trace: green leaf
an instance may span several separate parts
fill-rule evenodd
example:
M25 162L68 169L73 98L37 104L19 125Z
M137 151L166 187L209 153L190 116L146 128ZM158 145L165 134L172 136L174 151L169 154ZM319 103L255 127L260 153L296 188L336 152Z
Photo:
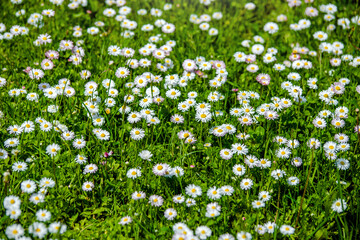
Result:
M265 129L263 127L259 126L255 129L255 134L258 136L263 136L265 133Z

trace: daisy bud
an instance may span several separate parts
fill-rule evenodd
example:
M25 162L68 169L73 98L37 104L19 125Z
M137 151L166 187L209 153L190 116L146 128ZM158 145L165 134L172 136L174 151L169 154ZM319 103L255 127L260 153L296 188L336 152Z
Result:
M196 70L195 73L199 76L201 77L204 73L198 70Z
M28 66L27 68L23 70L25 73L29 73L31 71L31 67Z
M3 182L6 182L4 183L9 182L9 179L10 173L11 172L7 171L3 173Z

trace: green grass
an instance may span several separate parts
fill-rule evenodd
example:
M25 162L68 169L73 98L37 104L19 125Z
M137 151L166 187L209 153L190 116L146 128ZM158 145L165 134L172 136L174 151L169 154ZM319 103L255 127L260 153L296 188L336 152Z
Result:
M322 11L314 19L303 14L308 4L302 3L300 7L290 8L286 2L277 0L255 1L256 9L252 11L244 9L245 1L216 1L205 7L196 0L173 0L172 10L164 11L160 18L149 15L151 8L163 9L166 0L130 0L125 4L133 10L127 17L138 23L134 37L126 39L119 34L124 30L115 19L103 16L103 9L110 8L117 10L116 6L107 6L101 1L88 0L88 6L70 10L67 2L58 7L47 1L25 1L17 6L6 0L0 2L0 21L6 25L6 32L14 25L26 26L29 30L28 35L16 36L11 40L1 40L0 55L1 77L6 79L6 85L0 88L0 110L4 115L0 120L0 147L9 153L8 159L0 159L0 173L10 173L0 183L1 203L6 196L15 195L21 199L21 215L17 220L9 219L2 204L0 208L0 238L6 239L5 229L16 222L24 227L26 237L29 225L36 221L35 212L42 208L50 211L53 217L44 224L59 221L67 225L65 234L47 234L45 238L78 239L171 239L174 234L172 227L176 222L183 222L194 231L198 226L207 225L212 231L211 239L218 239L221 234L229 233L234 236L241 231L251 232L253 239L358 239L360 224L360 137L353 129L359 122L360 94L356 91L360 76L359 66L353 67L343 61L339 67L332 67L329 62L335 55L319 51L319 41L312 37L317 30L327 32L329 36L325 42L341 41L344 45L343 53L358 56L360 42L358 25L351 23L350 29L344 29L335 22L342 17L351 18L360 14L359 1L337 1L336 17L331 23L337 26L331 33L326 30L329 23L324 20ZM225 62L228 75L226 83L216 90L224 96L224 100L211 103L211 111L220 110L225 114L206 123L195 121L195 107L184 113L177 110L178 103L185 100L189 91L198 91L197 102L209 102L206 97L216 89L209 87L209 80L216 76L215 70L204 71L208 78L197 77L185 87L174 87L181 91L181 97L173 101L165 96L164 79L158 86L165 101L159 105L153 104L149 107L160 120L160 124L148 126L145 120L132 124L117 111L124 103L124 97L132 91L124 86L146 71L156 75L183 74L182 62L187 59L194 59L202 55L207 60L220 60ZM143 58L137 50L148 43L149 37L162 33L162 40L155 44L160 47L170 40L177 41L169 57L175 66L163 74L156 67L156 63L165 62L148 55L153 64L147 68L130 69L130 75L124 79L115 77L116 68L126 67L126 57L110 56L106 49L112 45L136 49L134 59ZM273 97L292 99L293 106L279 112L280 118L271 122L260 115L257 124L242 127L237 118L229 114L230 109L241 106L234 90L259 92L260 98L249 103L255 109L263 103L271 103ZM108 114L102 101L99 112L105 119L105 125L97 127L93 125L83 104L88 98L84 95L85 83L91 80L98 83L99 97L103 100L108 97L108 91L100 84L105 78L114 80L118 94L115 105ZM85 53L82 64L76 66L68 61L72 51L62 51L52 70L44 70L45 76L40 80L31 79L22 70L29 66L38 70L47 50L58 50L60 41L65 39L75 41L82 40ZM34 132L15 136L7 131L8 127L29 120L34 122L37 117L64 124L79 137L83 136L87 146L82 149L73 148L72 141L64 141L54 129L49 132L41 131L37 122ZM246 71L247 63L237 63L233 56L238 50L247 54L251 51L240 44L244 39L251 39L256 35L263 37L265 50L273 46L278 50L276 62L265 64L259 55L256 62L260 69L256 74ZM244 164L244 156L235 155L228 161L219 156L220 149L229 148L235 143L243 143L250 149L248 154L273 161L271 168L247 168L245 176L235 176L232 169L235 164ZM338 157L350 160L350 169L338 171L333 160L326 159L323 144L334 139L336 133L345 133L349 138L350 150L338 153ZM280 73L274 70L272 65L288 60L295 43L317 52L317 57L302 54L301 58L312 61L312 69L286 69ZM30 194L21 192L20 183L29 179L38 183L43 176L56 180L56 187L48 189L44 203L35 205L29 201ZM335 111L338 106L346 106L349 110L344 128L335 128L330 124L331 118L326 119L328 127L316 130L312 122L321 110ZM280 226L285 224L295 226L307 177L308 183L296 232L290 236L285 236L277 229L274 234L261 235L255 232L255 226L270 221ZM37 85L45 82L53 86L62 78L68 78L77 94L70 98L60 95L55 99L46 98ZM222 11L223 19L210 21L210 26L219 30L218 36L210 36L189 20L191 14L211 14ZM290 72L300 73L301 81L291 81L302 88L307 101L298 105L281 86ZM337 106L328 105L319 99L319 92L327 89L341 78L351 79L343 94L333 96L338 102ZM202 196L195 198L197 205L190 207L172 202L172 196L182 194L186 199L185 189L190 183L202 187ZM300 146L293 150L290 159L279 159L276 155L279 145L272 141L277 136L299 140ZM156 163L167 163L172 167L181 166L185 173L182 177L159 177L151 172ZM141 31L141 25L152 24L159 18L176 25L175 33L166 34L156 27L150 32ZM232 196L223 196L217 200L210 200L206 194L209 187L231 185L235 190ZM37 28L28 24L27 20L32 13L40 13L44 9L54 9L55 17L44 17L44 27ZM230 123L237 128L237 133L219 138L209 133L210 128ZM84 155L100 169L94 174L83 174L84 165L80 165L73 160L79 153ZM39 102L28 101L25 95L10 98L9 90L24 87L29 92L39 93ZM266 22L276 22L276 16L286 14L288 21L278 23L279 31L273 35L263 31ZM254 209L251 204L258 196L259 191L269 191L271 196L264 208ZM221 207L221 214L214 218L205 218L206 204L217 201ZM198 141L193 145L185 144L176 134L182 130L190 130ZM289 25L305 18L311 20L311 27L297 32L289 29ZM34 160L25 172L14 172L11 166L17 161L23 162L31 156ZM348 208L342 213L334 213L331 206L337 198L345 199ZM135 127L145 129L145 138L140 141L130 139L130 130ZM11 154L12 148L5 148L4 141L14 137L19 139L18 154ZM92 132L93 128L100 128L110 132L110 141L99 140ZM53 159L46 154L46 145L58 143L62 149ZM52 43L39 46L32 44L38 36L46 33L51 35ZM148 197L155 194L164 197L164 204L158 208L148 204ZM270 86L262 86L254 79L260 72L271 75ZM101 20L106 24L97 35L89 35L85 30ZM126 177L128 169L141 167L142 176L133 180ZM240 183L243 178L251 178L255 184L249 191L241 190ZM313 151L305 143L313 137L321 141L322 147ZM164 211L169 208L176 209L178 216L171 222L164 217ZM185 119L184 124L177 125L170 122L170 116L181 113ZM287 176L277 181L269 174L276 169L284 170ZM153 155L151 163L137 156L141 150L149 150ZM130 196L135 191L145 191L146 199L135 201ZM82 191L84 181L92 181L96 187L90 192ZM296 186L289 186L285 180L291 176L299 177L300 183ZM290 164L292 157L302 157L303 165L297 168ZM129 104L133 111L141 111L138 101L143 98L137 95L134 102ZM72 28L78 24L82 29L83 36L75 39ZM310 78L317 78L318 89L310 89L306 82ZM59 112L50 113L45 110L51 103L59 106ZM123 216L129 216L134 220L128 225L118 224ZM234 136L241 132L249 134L250 138L245 141L239 140ZM82 79L78 73L86 69L93 75L88 79ZM319 5L331 3L320 0L310 5L319 9ZM142 7L149 13L142 17L136 13ZM27 10L24 16L15 17L15 13L21 9ZM103 153L114 151L112 156L103 159ZM212 143L211 147L205 148L204 143ZM313 162L308 176L312 155ZM347 182L339 185L338 180Z

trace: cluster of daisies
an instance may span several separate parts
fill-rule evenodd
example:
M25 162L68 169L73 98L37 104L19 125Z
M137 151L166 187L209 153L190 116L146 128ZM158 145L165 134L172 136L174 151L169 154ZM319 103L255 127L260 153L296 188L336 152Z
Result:
M211 16L207 14L203 14L200 16L193 14L190 15L190 22L195 24L199 25L200 30L204 31L208 31L208 34L211 36L218 35L218 29L214 28L210 28L210 23L212 19L219 20L223 17L222 13L220 12L215 12L212 14L212 18Z
M55 11L54 11L50 9L45 9L40 13L34 13L30 15L27 21L27 23L35 27L37 27L41 28L44 26L43 19L44 16L48 17L52 17L55 15ZM9 40L10 40L19 35L26 35L29 33L29 29L27 27L16 25L12 25L9 31L2 34L0 34L0 40L4 39ZM15 13L16 17L20 17L24 15L25 15L26 12L23 8ZM0 32L2 32L6 31L6 27L4 23L0 23ZM46 35L46 34L43 36L39 37L38 42L42 40ZM51 42L51 39L48 40Z
M331 66L336 67L340 66L341 62L349 62L349 66L357 67L360 63L360 56L355 57L347 54L343 54L344 44L340 42L336 41L332 43L323 42L328 39L330 32L326 33L322 31L317 31L313 33L313 37L321 42L318 47L322 53L327 53L332 54L336 57L330 59ZM237 62L244 62L248 63L246 70L250 72L257 72L259 68L258 64L255 64L257 55L261 55L264 51L264 39L258 35L254 37L255 44L251 45L251 40L245 40L241 42L242 46L246 48L251 48L251 54L246 54L242 52L235 52L234 57ZM293 53L289 57L291 62L285 61L281 64L276 64L273 66L275 70L282 71L287 67L295 69L299 69L303 68L308 69L312 67L312 63L307 60L299 60L307 55L316 56L318 52L310 51L307 47L299 48L297 47L293 49ZM337 11L336 5L331 4L320 6L320 11L328 13L325 16L325 21L329 21L329 16L331 16L331 20L336 17L332 15ZM267 64L276 61L277 49L272 48L268 48L267 52L263 56L263 62ZM307 19L302 19L296 24L290 24L290 29L295 30L299 30L311 27L311 21ZM279 31L279 26L273 22L267 22L264 27L264 31L273 34ZM313 7L309 7L305 9L305 14L311 17L317 17L319 11ZM350 20L343 18L338 19L338 24L344 28L350 28ZM356 25L360 24L360 16L354 16L351 22ZM287 21L287 17L281 14L277 18L278 23ZM329 25L327 30L335 30L335 25ZM301 3L301 1L288 1L291 2ZM341 56L341 58L337 57L336 56Z
M10 40L17 36L23 35L27 35L29 33L29 29L28 28L24 26L14 25L9 29L9 32L5 32L6 31L6 27L4 23L0 23L0 32L4 32L4 33L0 35L0 40L4 39L6 40ZM45 9L40 13L32 13L29 17L27 21L28 24L31 25L35 27L42 28L44 25L43 20L44 16L49 18L54 16L56 12L50 9ZM43 34L39 36L39 38L34 43L38 45L51 42L51 40L47 34ZM25 15L25 11L26 10L22 9L18 11L14 14L18 17Z
M150 58L152 57L159 62L156 63L156 68L162 72L165 72L174 67L173 61L169 57L172 51L176 44L176 42L172 40L167 41L165 44L158 48L155 43L162 41L161 34L154 36L149 38L149 43L146 44L138 50L139 54L143 56L141 59L133 58L136 53L134 49L130 48L126 48L121 49L116 45L112 45L108 47L108 54L112 56L122 56L127 58L126 63L126 67L121 67L117 69L116 74L116 78L125 78L129 76L130 72L128 68L135 69L140 68L138 67L146 68L151 66L153 62Z
M221 184L204 189L200 186L191 183L184 188L184 192L172 196L170 201L159 193L147 196L148 192L140 190L132 191L129 198L150 206L159 211L163 207L172 205L163 210L163 218L169 221L176 221L181 208L192 210L197 206L201 215L209 219L224 215L224 209L219 202L236 194L256 191L257 179L250 173L259 170L267 174L273 183L294 186L300 185L300 178L288 173L294 168L300 168L304 163L297 148L304 146L313 154L323 148L324 155L337 170L345 171L351 167L346 152L350 150L350 136L340 132L345 126L351 110L346 106L340 106L336 96L340 97L347 91L351 91L349 78L335 77L338 66L359 67L360 57L344 53L346 49L344 43L337 41L326 42L337 27L333 24L328 24L327 32L312 30L311 20L303 19L289 25L289 29L303 35L306 30L316 40L313 45L318 45L318 52L297 44L291 45L291 52L283 62L278 61L284 54L274 47L268 47L263 37L259 35L241 42L242 50L232 55L237 65L245 65L244 70L250 75L250 79L259 83L258 87L269 90L280 79L282 88L266 102L261 101L263 95L255 91L241 91L233 89L236 104L227 109L225 90L229 74L224 61L210 59L200 56L179 61L171 60L176 44L176 40L167 40L176 29L175 25L161 18L164 12L173 9L173 4L167 3L162 8L138 9L136 15L157 19L153 22L140 26L136 23L133 9L127 6L125 0L105 0L106 7L100 14L103 21L95 20L93 26L85 28L89 38L106 37L112 30L112 26L105 30L106 22L115 20L121 29L122 38L132 38L139 29L144 35L157 30L141 46L134 48L114 43L106 45L110 68L114 70L113 76L94 78L90 71L82 68L87 56L83 47L84 40L73 41L64 39L57 44L57 49L45 50L45 59L23 70L31 83L36 84L38 92L33 87L29 93L25 86L8 90L9 98L19 100L24 96L27 104L36 103L43 100L50 103L43 112L52 113L47 119L39 117L14 124L5 127L10 137L3 142L4 149L0 149L0 160L10 159L9 148L16 161L10 166L13 173L23 174L34 164L38 163L35 156L29 157L24 161L19 158L24 138L38 133L58 136L62 142L57 142L51 137L44 152L53 163L56 156L60 155L63 147L73 147L76 154L71 160L80 165L85 179L80 184L84 192L95 192L98 186L94 178L100 166L85 153L89 137L71 131L68 126L53 118L64 105L64 99L71 105L75 97L83 108L81 114L87 117L89 124L89 134L98 142L116 140L108 127L109 116L119 115L118 119L129 126L129 141L137 141L141 149L137 154L149 167L134 166L135 162L126 162L126 178L139 184L145 176L170 178L182 181L188 168L184 165L163 162L141 143L161 125L167 123L171 124L180 143L191 144L193 149L204 139L203 132L207 135L204 148L212 148L211 138L217 140L220 146L214 157L223 162L234 161L227 170L233 174L232 178L238 185ZM277 135L273 140L275 146L273 159L259 156L251 150L251 136L245 132L260 121L281 123L281 117L292 107L300 108L307 100L309 92L314 93L319 88L318 98L326 109L321 110L312 120L315 130L320 132L331 126L338 132L324 143L313 137L302 143L295 138L288 139ZM58 183L52 179L45 177L39 180L27 179L18 183L22 194L5 196L3 203L5 213L11 220L18 221L25 209L21 204L20 197L29 201L35 209L34 221L27 227L28 235L42 239L49 234L64 234L68 226L57 221L49 223L53 218L51 212L45 209L45 197ZM198 226L194 231L183 222L173 224L173 240L206 239L213 236L211 228L204 225ZM214 12L212 16L191 14L189 20L210 35L218 35L218 29L209 27L211 20L220 20L224 15L220 12ZM333 3L316 7L308 6L304 14L311 19L319 17L319 12L324 13L323 21L330 22L336 19L337 7ZM278 225L273 221L257 224L254 230L258 235L273 234L277 228L284 235L293 235L296 229L289 224ZM273 189L262 186L251 199L251 208L257 211L271 205ZM51 84L43 81L51 77L56 67L67 63L76 69L81 79L77 82L69 77L56 79L57 83ZM32 13L27 20L29 26L41 29L49 22L54 20L55 10L45 9L40 13ZM0 23L0 39L9 40L19 35L27 35L30 29L17 25L11 26L7 33L5 24ZM272 22L265 23L262 30L267 34L278 34L283 28L288 16L281 14ZM310 77L304 73L314 69L315 58L319 56L334 69L326 73L320 72L320 78ZM10 239L28 239L23 226L17 222L6 227L5 234ZM32 43L42 49L55 44L51 35L44 33L38 35ZM235 234L225 233L219 236L218 240L253 239L248 229ZM337 18L337 26L348 29L353 25L360 25L360 16L350 18ZM341 213L347 209L347 199L338 198L333 202L331 208L334 212ZM87 0L73 0L66 6L72 10L88 6ZM210 91L196 91L190 87L197 78L203 81ZM319 84L322 74L337 78L326 90L321 88L326 84ZM83 26L72 26L72 37L83 38ZM133 216L123 216L118 224L125 225L133 222ZM303 2L299 0L287 0L289 7L299 7ZM257 7L254 3L246 3L244 8L251 11ZM9 81L0 76L0 88L7 86ZM169 115L163 115L162 106L173 109ZM200 128L195 130L189 126L189 122L198 122ZM49 0L53 4L60 7L64 0ZM25 10L21 9L14 14L18 17L25 15ZM200 4L209 5L214 0L200 0ZM287 165L276 165L281 160L289 160ZM360 126L354 126L355 133L360 134ZM15 4L20 4L23 0L10 0ZM222 139L230 140L222 147ZM81 81L83 88L75 90ZM204 199L209 202L201 208ZM360 95L360 85L355 89ZM0 110L0 120L5 115ZM111 153L105 153L104 157L110 157ZM307 4L314 1L304 0ZM4 176L10 174L9 169Z
M212 236L212 230L207 226L203 225L196 228L195 231L191 230L186 224L182 222L177 222L179 223L174 224L172 228L174 233L172 239L173 240L183 240L181 239L193 240L206 239ZM266 233L273 234L276 228L280 230L283 235L290 235L294 233L295 229L289 225L278 226L274 223L270 222L265 223L267 224L261 225L257 225L255 230L259 235L263 235ZM235 236L229 233L221 234L218 239L221 240L236 240L234 239L243 240L250 240L254 238L251 233L244 231L240 231Z
M74 96L76 92L74 88L70 86L70 79L63 78L59 80L57 85L52 86L48 83L45 82L38 84L38 89L43 93L40 95L35 92L28 93L25 87L21 89L11 89L8 93L10 97L16 97L26 94L26 99L31 102L38 102L41 95L49 99L55 99L59 96L65 96L69 98ZM29 74L30 78L35 77L42 77L46 74L40 69L34 69L29 68ZM52 104L47 107L47 112L53 113L58 112L59 106ZM46 64L51 62L51 61L44 63Z
M46 132L54 131L58 132L62 140L66 140L68 141L73 140L72 144L74 148L79 149L84 148L86 143L82 136L78 138L74 139L75 137L75 132L69 131L67 125L63 124L56 120L51 122L39 117L34 121L38 124L41 131ZM19 138L22 133L32 133L35 129L35 122L28 120L30 121L26 121L20 125L12 125L8 127L8 133L15 136L19 136L16 138L10 138L4 141L4 146L7 148L13 148L18 146L21 142ZM58 152L60 150L60 146L57 144L51 144L46 147L46 153L50 156L55 156Z
M107 6L111 6L114 4L119 7L118 11L112 8L107 8L103 10L103 15L108 18L115 18L116 21L120 23L120 27L125 30L120 35L125 38L132 38L135 34L135 30L138 26L137 22L130 19L129 15L131 15L132 10L129 6L124 6L126 3L126 1L120 0L118 1L105 1ZM161 28L163 33L173 33L175 30L175 25L167 22L164 19L158 18L162 16L163 12L172 9L172 4L164 4L163 10L154 8L150 8L150 15L159 19L156 19L153 26L152 24L148 24L142 25L140 29L144 32L150 32L154 30L154 24L156 27ZM101 28L105 26L105 23L101 21L98 21L94 24L98 27L91 27L87 29L87 32L92 35L95 35L99 33L99 27ZM136 11L138 15L143 16L148 14L148 10L144 9L140 9ZM76 33L76 35L81 36L81 33Z
M55 186L55 182L50 178L42 178L37 185L34 180L28 180L22 181L20 187L23 193L27 194L31 194L28 200L34 204L40 207L35 213L36 220L28 226L28 233L34 237L42 239L49 234L61 234L65 233L67 229L66 225L60 222L52 222L47 227L46 223L49 223L51 219L51 212L45 209L41 209L44 205L45 200L45 196L49 188L53 188ZM22 212L21 207L21 199L17 196L13 195L9 195L4 198L3 205L6 211L6 215L10 217L10 219L16 220L20 217ZM9 239L21 239L26 240L32 238L24 236L25 231L22 225L17 223L7 226L5 233ZM16 163L12 166L14 171L26 171L27 166L23 163ZM37 187L41 188L36 192Z

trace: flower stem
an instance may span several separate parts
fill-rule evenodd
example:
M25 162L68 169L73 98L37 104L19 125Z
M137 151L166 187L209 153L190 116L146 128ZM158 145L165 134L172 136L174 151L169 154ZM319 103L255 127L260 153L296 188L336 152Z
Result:
M310 177L313 162L314 156L314 147L312 150L312 155L310 164L308 172L306 181L303 194L301 199L300 206L296 221L295 226L295 230L297 227L299 219L302 209L303 200L304 200L308 184L309 180L309 175Z

